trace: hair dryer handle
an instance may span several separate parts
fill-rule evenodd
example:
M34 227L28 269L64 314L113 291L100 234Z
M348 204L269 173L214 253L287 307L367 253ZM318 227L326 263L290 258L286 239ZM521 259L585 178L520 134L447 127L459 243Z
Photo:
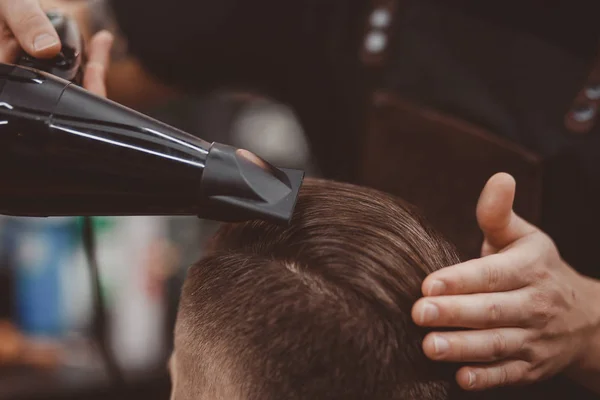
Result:
M20 51L15 64L46 72L79 85L81 85L83 80L83 67L85 63L85 54L83 38L77 25L74 20L60 13L50 12L47 15L59 35L62 47L60 53L56 56L50 59L39 59L32 57L23 50Z

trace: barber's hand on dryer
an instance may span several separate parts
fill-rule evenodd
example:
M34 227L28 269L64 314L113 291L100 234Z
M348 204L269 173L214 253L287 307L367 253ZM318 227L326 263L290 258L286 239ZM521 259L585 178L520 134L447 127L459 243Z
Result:
M424 296L413 307L412 315L416 324L427 327L450 327L458 330L429 333L423 343L424 353L433 360L458 362L466 364L458 370L456 378L460 386L468 390L480 390L499 386L530 383L550 377L565 371L582 384L600 393L600 282L580 275L562 260L552 240L540 230L522 219L514 213L515 180L509 175L501 173L493 176L482 191L477 208L477 219L485 238L481 258L472 260L440 270L427 277L422 286Z
M42 9L38 0L0 0L0 62L11 62L20 46L32 56L38 58L49 58L57 55L61 48L61 45L56 31Z

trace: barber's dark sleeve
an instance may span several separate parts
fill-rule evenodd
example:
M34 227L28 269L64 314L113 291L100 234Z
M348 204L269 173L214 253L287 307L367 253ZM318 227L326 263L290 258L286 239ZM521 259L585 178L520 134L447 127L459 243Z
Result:
M140 59L145 68L162 80L192 90L205 90L227 85L267 89L281 84L290 65L300 56L301 48L309 46L302 40L302 6L279 0L170 0L160 1L138 0L109 0L119 27L127 40L130 52Z

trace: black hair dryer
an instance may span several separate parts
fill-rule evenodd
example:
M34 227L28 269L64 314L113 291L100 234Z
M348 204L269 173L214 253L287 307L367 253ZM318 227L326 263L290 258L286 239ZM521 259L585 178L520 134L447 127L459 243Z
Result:
M35 60L23 54L15 65L0 64L0 213L19 216L178 215L195 215L203 218L224 221L263 219L279 223L289 223L304 175L303 171L277 168L236 148L216 143L209 143L109 100L94 95L78 86L83 63L82 39L73 24L58 15L49 15L61 37L63 46L60 55L50 60Z

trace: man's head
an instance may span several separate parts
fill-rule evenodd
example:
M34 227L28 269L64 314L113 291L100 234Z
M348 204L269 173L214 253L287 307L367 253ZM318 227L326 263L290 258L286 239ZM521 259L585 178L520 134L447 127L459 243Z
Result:
M459 261L452 248L403 202L376 191L328 181L306 180L300 194L293 219L289 227L280 227L260 221L226 225L215 236L206 256L190 270L183 289L175 336L175 349L172 365L175 400L210 399L244 400L317 399L430 400L445 399L452 379L442 368L428 361L420 348L425 332L411 321L411 307L420 296L421 283L430 272Z

